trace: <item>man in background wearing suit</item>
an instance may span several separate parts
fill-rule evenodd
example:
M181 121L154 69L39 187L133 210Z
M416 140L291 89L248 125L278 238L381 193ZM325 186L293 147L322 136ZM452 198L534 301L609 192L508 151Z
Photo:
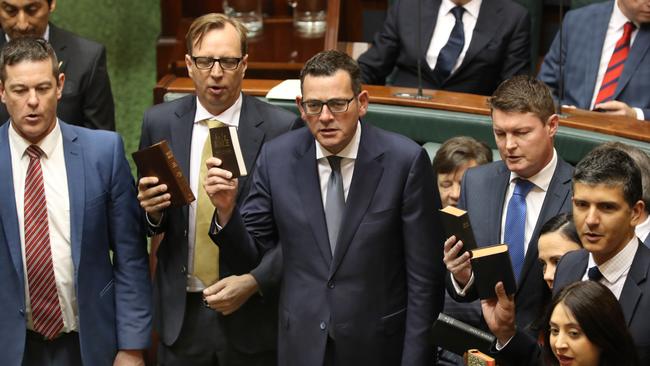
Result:
M650 282L647 278L650 274L650 250L642 244L635 234L635 228L644 209L644 203L642 199L642 180L640 172L632 158L621 150L610 147L600 147L592 151L577 165L573 181L573 217L584 249L566 254L558 264L554 282L554 293L573 282L588 279L597 281L608 287L619 300L628 326L636 345L642 366L650 363L650 326L647 320L647 315L650 310Z
M259 151L263 143L291 129L296 119L295 115L241 93L241 85L248 63L246 30L239 22L219 14L208 14L196 19L190 27L186 36L187 54L185 59L189 74L194 83L196 94L153 107L144 114L140 147L145 147L163 140L167 140L197 199L187 207L169 208L170 196L155 177L142 177L139 182L139 200L146 211L150 233L165 233L157 254L158 260L154 283L155 325L160 337L158 357L161 365L275 365L277 336L277 288L282 265L280 250L269 253L258 267L239 271L219 256L218 249L207 235L214 210L202 186L205 175L204 145L208 143L209 125L215 120L229 126L236 126L246 166L252 172ZM244 199L248 190L248 179L242 177L239 199ZM204 306L203 295L210 295L210 301Z
M4 233L0 238L0 282L0 343L3 347L0 357L1 365L53 366L86 365L144 365L141 350L148 348L151 328L151 292L144 232L138 224L143 219L136 198L136 191L120 138L115 132L95 131L67 124L56 118L57 100L61 97L65 78L59 71L57 58L51 46L40 38L22 37L9 41L0 54L0 94L12 119L0 127L0 170L5 176L0 182L0 215Z
M234 206L238 183L227 170L218 169L219 159L208 160L210 167L206 189L217 209L219 226L212 227L212 236L224 256L239 263L242 269L254 267L267 250L282 246L284 266L280 299L279 365L429 365L433 350L428 343L429 328L442 308L444 297L444 273L439 219L435 210L440 204L426 151L409 139L374 127L359 119L367 113L368 93L361 90L360 71L356 62L340 51L324 51L309 59L301 73L302 96L295 100L308 127L288 133L266 144L260 154L252 180L251 192L243 205Z
M474 234L478 245L483 246L504 243L508 244L518 285L516 295L516 322L519 329L527 330L532 334L529 326L541 313L545 300L550 294L543 278L541 265L538 260L537 242L541 226L556 214L571 211L571 180L573 168L559 157L553 146L554 137L557 131L559 118L554 112L555 108L549 89L541 82L530 76L517 76L501 84L489 101L492 113L494 135L502 160L468 170L462 179L461 196L458 206L468 211ZM449 272L447 288L453 298L463 302L477 300L477 294L473 284L473 276L468 252L458 256L462 244L453 237L445 242L445 262Z
M382 30L376 34L371 48L359 57L363 83L383 85L387 76L394 72L393 85L417 87L417 62L421 59L422 83L423 88L438 89L485 95L490 95L502 81L518 74L530 73L530 19L526 10L520 5L509 0L397 0L390 9ZM422 44L418 46L418 33Z
M59 68L65 75L66 81L62 96L59 101L57 109L58 117L71 123L94 129L115 130L114 103L107 71L106 60L106 53L103 45L86 39L48 23L50 13L56 9L56 0L2 0L0 7L0 24L2 28L0 35L0 46L4 45L10 39L29 35L46 39L53 47L60 63ZM0 105L0 124L4 122L10 117L4 105Z
M539 78L552 88L556 99L561 99L559 103L585 109L596 110L643 120L650 120L650 40L650 2L641 0L619 0L593 4L568 12L563 23L562 51L558 33L540 69ZM563 78L563 96L559 95L558 85ZM563 76L559 71L561 61L563 65Z

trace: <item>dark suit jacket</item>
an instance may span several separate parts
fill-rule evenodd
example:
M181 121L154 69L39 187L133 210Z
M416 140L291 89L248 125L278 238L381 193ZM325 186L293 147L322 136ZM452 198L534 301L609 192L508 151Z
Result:
M527 74L530 70L530 19L526 10L520 5L508 0L483 0L470 45L463 61L459 68L445 80L438 80L426 61L426 53L432 38L440 6L441 0L424 1L420 13L418 11L418 0L397 0L389 10L387 18L381 31L376 34L371 48L359 57L363 83L384 85L387 76L395 69L393 85L417 87L417 59L421 60L423 87L428 88L486 95L491 95L500 82L518 74ZM418 17L421 23L421 49L417 47Z
M625 281L619 300L628 328L637 347L641 365L650 365L650 324L647 317L650 311L650 282L648 278L650 270L650 250L641 241ZM558 264L556 271L553 290L554 294L570 283L581 281L587 269L589 254L586 250L582 250L566 253Z
M315 140L308 129L292 131L263 146L254 175L250 194L243 206L214 238L220 246L222 255L238 260L243 270L257 264L260 254L277 245L283 245L284 269L280 304L279 365L322 365L329 336L333 340L336 365L428 365L433 351L428 344L428 330L443 306L444 272L439 219L433 208L440 201L435 193L429 159L421 148L405 137L384 131L362 122L361 140L334 256L330 250L317 168Z
M137 202L134 181L124 154L124 147L120 138L115 132L93 131L60 122L70 203L71 254L74 267L74 282L77 301L81 355L84 365L112 365L117 349L146 349L149 343L151 328L151 291L144 229L135 223L142 221L141 212ZM0 126L0 169L4 176L0 181L0 220L3 226L4 235L0 232L0 297L0 343L3 347L0 357L0 365L21 365L24 350L26 330L24 272L18 219L16 210L8 132L10 123Z
M154 296L156 311L154 320L162 341L168 345L174 344L179 334L185 313L186 291L186 266L188 262L187 232L188 228L188 206L166 210L159 231L166 233L158 251L158 263L155 277ZM261 265L251 271L238 271L220 257L220 278L252 272L265 296L253 295L245 305L232 315L220 317L230 343L241 352L252 353L276 349L277 327L277 289L281 268L281 252L277 251L272 255L268 255ZM140 144L142 148L163 140L167 140L185 176L189 177L190 152L193 121L196 110L196 96L190 95L171 102L154 106L145 113ZM297 117L287 111L260 101L255 97L244 96L241 110L238 133L246 165L250 175L261 146L265 142L291 129ZM240 177L239 201L247 195L249 183L247 177Z
M60 119L93 129L115 130L114 104L106 63L106 54L104 46L57 27L50 23L49 34L49 40L56 53L58 60L62 63L60 69L65 75L64 91L57 107L57 115ZM8 120L9 116L4 103L0 103L0 125ZM6 43L5 33L0 29L0 47Z
M584 109L589 109L593 95L604 41L614 5L613 1L602 3L597 3L568 12L563 23L563 54L564 96L561 103ZM650 120L650 53L650 24L645 24L639 30L630 51L614 95L614 99L624 102L633 107L642 108L646 120ZM558 98L560 51L559 33L544 59L538 78L553 89L555 98Z
M560 213L571 211L571 180L574 168L558 156L558 162L547 192L542 208L526 252L524 263L515 296L516 308L516 322L519 329L527 329L542 313L544 305L550 294L548 288L543 279L542 269L538 259L537 242L541 226L551 218ZM461 185L461 195L458 206L468 211L474 234L478 245L483 246L496 244L501 242L501 221L504 214L503 209L505 197L509 182L510 172L503 161L498 161L493 163L470 169L465 173ZM458 301L474 301L478 297L474 288L464 297L457 296L448 274L448 293Z

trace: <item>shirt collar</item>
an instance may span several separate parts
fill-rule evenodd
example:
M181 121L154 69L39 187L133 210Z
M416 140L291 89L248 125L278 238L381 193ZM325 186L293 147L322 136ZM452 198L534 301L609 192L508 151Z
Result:
M197 106L194 119L194 123L197 123L203 120L214 118L227 125L232 126L238 127L239 119L235 117L241 109L243 101L241 92L234 104L218 115L212 115L201 103L197 96L196 98Z
M555 149L553 149L553 156L550 162L541 170L537 174L525 179L531 182L537 187L541 189L545 192L547 191L554 174L557 164L558 159L557 154ZM511 171L510 178L511 184L515 179L519 178L519 175Z
M54 129L40 141L35 145L39 146L44 153L46 159L51 157L56 147L58 141L60 140L61 132L58 119L57 120ZM26 154L26 149L32 144L17 133L12 126L9 126L9 136L12 145L21 158Z
M621 251L607 261L597 266L603 276L609 283L615 283L622 275L628 271L631 266L638 247L638 239L635 235L625 246ZM588 269L596 265L596 264L591 253L589 255L589 260Z
M612 15L609 23L611 28L617 30L623 29L625 23L633 21L626 17L620 9L619 0L616 0L615 5L613 8ZM639 28L639 24L634 23L637 29Z
M470 14L473 18L478 18L478 16L482 0L472 0L466 4L462 6L465 10L466 13ZM450 0L442 0L439 11L443 15L447 15L452 9L459 5L457 5Z
M646 237L650 231L650 215L648 215L644 221L636 226L635 228L635 232L638 238L642 241L643 241L647 238Z
M50 31L49 22L48 24L42 38L49 42L49 29ZM10 41L9 35L5 33L5 38L7 42Z
M361 126L360 122L357 122L357 126L355 134L351 140L346 147L342 149L339 153L333 154L327 150L316 140L316 159L318 160L333 155L339 156L345 158L356 159L360 142Z

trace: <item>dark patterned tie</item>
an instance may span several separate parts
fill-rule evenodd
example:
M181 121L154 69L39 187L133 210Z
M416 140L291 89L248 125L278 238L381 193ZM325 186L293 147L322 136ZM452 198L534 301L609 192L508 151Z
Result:
M60 333L64 325L56 285L50 243L47 208L40 159L43 152L37 145L30 145L26 151L30 159L25 184L24 209L25 252L26 258L27 276L34 330L48 339L52 339Z
M524 262L525 252L525 234L526 212L526 196L535 185L530 181L517 178L514 192L508 204L507 208L505 228L504 239L509 248L509 252L511 257L515 276L518 282Z
M441 50L437 60L434 72L438 77L439 82L441 83L448 78L461 53L465 43L464 30L462 21L462 17L465 10L463 7L457 6L450 11L455 17L456 21L446 45Z
M603 278L603 274L600 271L597 266L592 266L594 267L589 268L587 274L587 275L589 279L590 280L598 282Z
M328 181L325 208L326 219L331 250L333 255L335 249L341 224L341 221L345 207L344 190L340 167L341 157L335 156L328 156L328 160L332 170Z

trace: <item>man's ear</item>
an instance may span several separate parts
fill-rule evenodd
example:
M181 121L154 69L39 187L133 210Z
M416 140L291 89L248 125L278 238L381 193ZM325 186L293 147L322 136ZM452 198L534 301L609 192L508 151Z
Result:
M56 8L56 0L51 0L50 4L49 5L49 12L52 13Z
M1 99L2 103L6 103L5 98L5 93L4 82L0 81L0 101Z
M642 214L645 209L645 204L643 200L638 200L632 208L632 217L631 224L632 226L636 226L641 223L640 220Z
M65 74L60 72L57 81L57 100L59 100L61 99L65 81Z

